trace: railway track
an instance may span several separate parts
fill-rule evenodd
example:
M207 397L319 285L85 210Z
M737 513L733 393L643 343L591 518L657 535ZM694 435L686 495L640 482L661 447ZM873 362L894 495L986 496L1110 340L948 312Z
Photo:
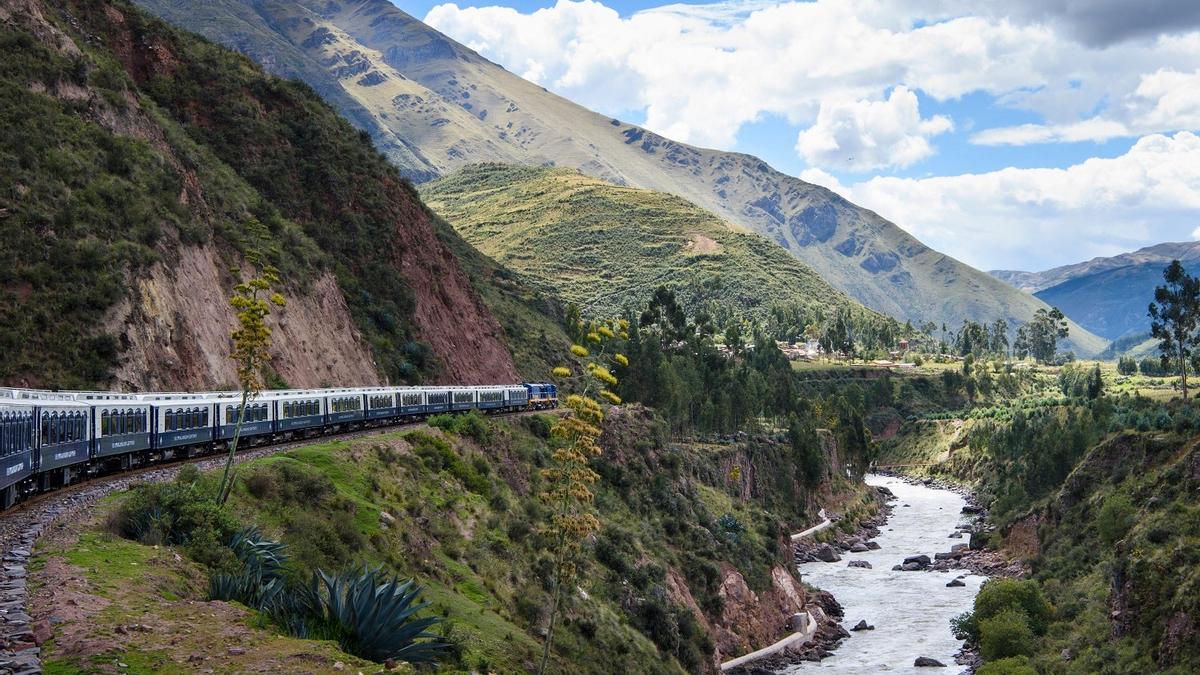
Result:
M28 675L41 672L40 647L36 644L31 619L26 610L27 589L26 584L27 566L38 537L49 529L62 526L73 515L91 506L106 495L126 490L137 484L165 482L173 479L184 466L195 465L202 471L222 467L227 458L223 452L197 457L179 459L133 470L102 475L56 490L37 495L0 514L0 675ZM260 446L238 453L238 463L330 440L350 440L388 433L400 429L428 428L423 421L320 435L305 439ZM513 418L537 414L563 414L560 409L496 414L496 418Z

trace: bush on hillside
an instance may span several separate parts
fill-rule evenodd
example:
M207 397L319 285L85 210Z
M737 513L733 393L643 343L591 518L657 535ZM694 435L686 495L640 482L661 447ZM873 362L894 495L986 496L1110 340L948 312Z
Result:
M1038 675L1037 671L1029 662L1028 658L1023 656L1014 656L983 664L975 671L976 675Z
M489 422L477 411L473 410L463 414L454 414L448 413L431 416L427 421L428 425L459 436L471 438L482 444L490 443L492 432Z
M1035 636L1026 614L1018 609L1007 609L993 616L979 621L979 642L981 655L986 662L1022 655L1029 656L1035 652Z

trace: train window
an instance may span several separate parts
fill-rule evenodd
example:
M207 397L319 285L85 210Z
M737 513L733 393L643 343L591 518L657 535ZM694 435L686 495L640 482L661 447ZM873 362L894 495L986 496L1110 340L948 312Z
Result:
M101 415L101 435L106 436L110 435L110 415L108 410L104 410Z

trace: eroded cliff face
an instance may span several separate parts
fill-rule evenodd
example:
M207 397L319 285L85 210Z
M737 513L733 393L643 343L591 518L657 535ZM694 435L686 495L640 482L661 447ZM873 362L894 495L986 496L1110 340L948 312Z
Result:
M219 301L229 296L233 281L212 246L181 246L169 263L157 263L146 277L136 280L128 298L115 307L109 317L110 330L122 337L121 360L115 371L115 387L122 390L169 391L237 388L235 364L229 358L231 347L230 333L236 326L236 319L228 304ZM287 306L274 312L267 321L273 332L272 367L290 387L307 387L372 385L381 383L371 353L351 319L345 300L332 274L326 272L307 288L285 291Z

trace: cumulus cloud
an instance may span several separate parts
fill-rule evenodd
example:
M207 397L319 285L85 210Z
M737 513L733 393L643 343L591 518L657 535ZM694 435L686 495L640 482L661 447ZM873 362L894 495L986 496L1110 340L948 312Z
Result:
M1001 3L959 0L816 0L809 2L732 1L706 5L667 5L624 16L595 0L559 0L556 5L524 14L508 7L435 6L425 17L426 22L523 76L587 106L617 116L640 113L650 129L682 141L725 149L734 148L740 127L774 114L807 131L798 151L830 168L846 167L843 145L866 156L885 139L865 137L866 127L852 124L857 108L889 104L899 88L945 102L978 92L994 96L1000 105L1031 111L1044 120L1032 126L978 132L977 143L997 144L1091 140L1189 129L1197 90L1192 81L1167 86L1170 76L1194 77L1200 70L1200 32L1179 32L1190 23L1164 27L1158 18L1178 9L1157 0L1134 4L1109 0L1093 3L1059 0ZM1098 39L1114 39L1122 22L1131 30L1152 32L1158 37L1097 49L1086 38L1071 39L1073 29ZM904 132L904 158L928 153L930 129ZM860 165L882 167L878 156ZM1144 21L1126 15L1149 12ZM1179 10L1181 21L1193 13Z
M1200 129L1200 69L1189 74L1165 67L1152 73L1142 75L1135 89L1118 104L1112 106L1102 115L1067 124L1031 124L987 129L971 135L971 143L983 145L1023 145L1035 143L1089 141L1102 142L1114 138L1134 136L1162 130L1189 129Z
M1035 269L1139 247L1146 242L1180 240L1193 230L1200 207L1200 136L1190 132L1179 132L1171 136L1154 134L1140 138L1125 154L1111 158L1093 158L1067 168L1007 169L985 173L929 178L878 177L851 185L842 185L814 172L805 176L890 219L936 249L984 269Z
M833 167L849 170L862 171L892 166L906 167L934 153L928 138L951 130L954 126L949 117L938 115L924 120L920 115L917 95L902 86L894 89L885 101L840 101L822 102L815 124L799 134L796 149L810 165Z

